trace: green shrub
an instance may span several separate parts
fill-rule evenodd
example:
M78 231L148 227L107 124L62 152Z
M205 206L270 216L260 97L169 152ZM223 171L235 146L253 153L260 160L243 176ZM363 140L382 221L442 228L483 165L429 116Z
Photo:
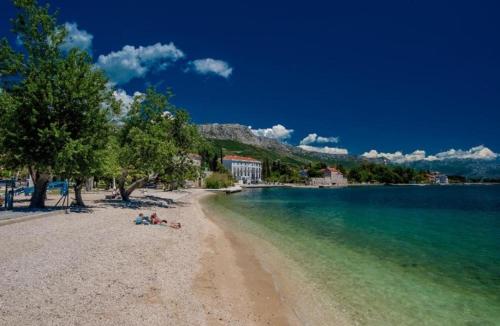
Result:
M232 177L228 174L224 173L213 172L210 176L206 178L205 183L205 187L209 189L217 189L229 187L234 185L234 181Z

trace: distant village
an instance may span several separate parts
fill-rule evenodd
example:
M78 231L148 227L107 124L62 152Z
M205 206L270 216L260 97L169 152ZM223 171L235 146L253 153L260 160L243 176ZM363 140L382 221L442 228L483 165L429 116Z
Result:
M222 164L227 172L231 174L237 184L242 185L256 185L269 183L264 180L262 172L263 168L263 163L259 160L251 157L234 155L227 155L222 157ZM328 166L320 170L321 176L310 177L308 169L301 169L299 173L303 181L304 186L323 188L330 187L340 187L349 185L350 183L347 177L334 166ZM448 176L439 172L434 171L426 174L426 184L431 184L442 185L449 184ZM200 155L192 155L191 158L196 166L201 166L202 164ZM210 175L211 171L205 170L202 175L206 177ZM410 184L416 184L416 182L410 182Z

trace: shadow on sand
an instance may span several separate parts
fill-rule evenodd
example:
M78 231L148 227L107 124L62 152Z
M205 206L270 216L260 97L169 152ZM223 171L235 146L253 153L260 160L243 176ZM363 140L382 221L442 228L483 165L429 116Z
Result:
M168 208L172 208L180 206L184 206L188 204L181 201L174 201L173 199L165 198L160 197L151 195L148 195L142 198L134 198L127 201L123 201L120 199L108 199L96 200L95 203L101 207L108 207L130 209L151 208L155 207Z

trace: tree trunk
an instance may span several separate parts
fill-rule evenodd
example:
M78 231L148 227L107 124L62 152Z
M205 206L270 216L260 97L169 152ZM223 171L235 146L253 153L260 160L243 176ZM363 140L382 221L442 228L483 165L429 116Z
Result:
M123 201L128 201L130 200L130 196L134 190L143 186L144 184L148 179L147 177L142 178L137 180L131 184L128 188L125 187L126 179L127 175L128 175L127 171L123 171L121 176L118 181L118 187L120 194L121 197Z
M129 199L129 194L128 196L125 187L126 178L128 174L126 170L122 171L122 174L118 180L118 189L120 193L120 195L123 201L128 201Z
M85 183L85 187L86 191L93 191L94 185L94 177L91 177L87 179Z
M82 190L84 182L80 179L77 179L76 178L74 187L76 204L77 206L84 207L85 205L85 204L82 197Z
M34 191L31 198L30 203L30 208L34 209L38 209L45 208L45 204L47 188L49 181L49 175L47 174L34 173L30 167L30 173L34 182Z

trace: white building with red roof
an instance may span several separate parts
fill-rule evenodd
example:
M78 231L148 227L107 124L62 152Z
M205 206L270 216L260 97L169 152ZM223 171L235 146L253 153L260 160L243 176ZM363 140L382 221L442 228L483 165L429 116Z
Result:
M234 155L228 155L223 157L223 166L232 174L235 179L241 183L249 184L250 183L258 183L262 181L262 163L254 158Z

